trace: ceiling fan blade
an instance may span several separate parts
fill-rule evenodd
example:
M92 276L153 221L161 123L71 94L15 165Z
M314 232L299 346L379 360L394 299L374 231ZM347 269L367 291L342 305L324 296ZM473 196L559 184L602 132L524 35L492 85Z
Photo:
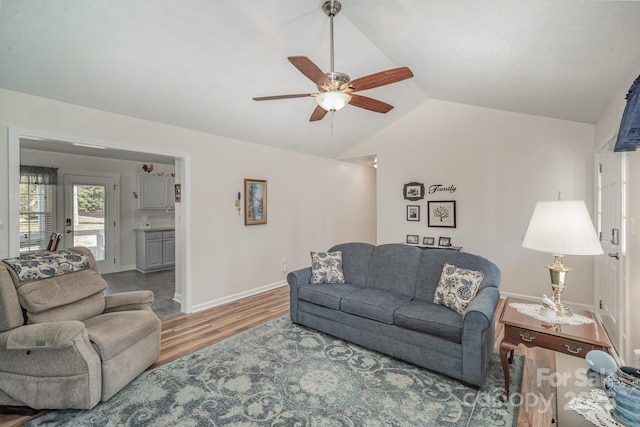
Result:
M329 85L331 82L322 70L308 58L304 56L292 56L287 59L303 74L312 81L318 86L325 85Z
M258 97L254 97L253 100L258 101L273 100L282 99L297 98L315 96L318 94L316 93L309 93L305 94L298 94L280 95L270 96Z
M380 113L386 113L395 107L391 105L378 100L363 96L352 93L350 93L351 99L349 104L357 107Z
M314 110L310 118L310 121L318 121L324 118L324 117L327 113L327 111L322 108L323 107L317 106Z
M401 67L372 74L367 76L361 77L351 81L346 84L347 87L352 87L354 91L360 91L386 85L413 77L413 74L408 67Z

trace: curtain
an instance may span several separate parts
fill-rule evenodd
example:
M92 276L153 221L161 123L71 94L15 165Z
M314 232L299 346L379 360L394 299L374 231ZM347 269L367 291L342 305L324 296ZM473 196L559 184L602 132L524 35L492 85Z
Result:
M21 165L20 168L20 183L24 184L57 185L57 168Z
M623 114L617 139L614 149L615 152L635 151L640 143L640 75L634 82L630 88L626 97L627 103Z

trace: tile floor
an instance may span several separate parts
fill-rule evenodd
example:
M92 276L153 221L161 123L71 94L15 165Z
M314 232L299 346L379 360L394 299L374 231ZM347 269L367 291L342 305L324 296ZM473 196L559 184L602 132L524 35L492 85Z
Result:
M155 300L152 306L153 310L160 319L164 320L180 314L180 304L173 300L175 289L175 269L155 272L143 273L133 270L106 274L102 275L108 285L108 289L104 293L109 294L120 292L139 290L149 290L153 291Z

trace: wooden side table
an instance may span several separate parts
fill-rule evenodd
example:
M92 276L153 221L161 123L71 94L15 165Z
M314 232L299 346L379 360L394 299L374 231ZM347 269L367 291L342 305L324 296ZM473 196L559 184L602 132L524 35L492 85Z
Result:
M500 357L505 379L504 391L499 398L502 402L506 401L509 395L509 388L510 378L508 365L513 362L514 351L520 343L528 347L540 347L583 358L590 351L596 349L606 351L611 348L611 344L604 329L599 321L592 312L581 310L572 310L572 312L593 319L594 322L580 325L552 324L542 322L530 316L520 313L509 304L513 303L522 303L535 304L539 302L509 297L504 303L499 322L504 325L504 337L500 344Z

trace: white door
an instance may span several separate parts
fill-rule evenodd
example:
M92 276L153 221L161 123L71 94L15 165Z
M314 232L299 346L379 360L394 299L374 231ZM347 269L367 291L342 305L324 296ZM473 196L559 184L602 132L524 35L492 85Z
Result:
M115 197L116 189L114 177L63 174L64 192L64 247L84 246L90 249L94 256L102 274L113 272L115 265L115 243L116 209Z
M613 344L620 355L624 358L626 339L625 323L626 301L624 297L626 285L625 274L625 261L623 218L625 205L624 172L624 165L625 157L623 153L614 153L610 147L610 143L602 149L598 155L599 166L598 181L598 202L599 232L604 254L596 258L595 304L597 313L600 317L607 332Z

